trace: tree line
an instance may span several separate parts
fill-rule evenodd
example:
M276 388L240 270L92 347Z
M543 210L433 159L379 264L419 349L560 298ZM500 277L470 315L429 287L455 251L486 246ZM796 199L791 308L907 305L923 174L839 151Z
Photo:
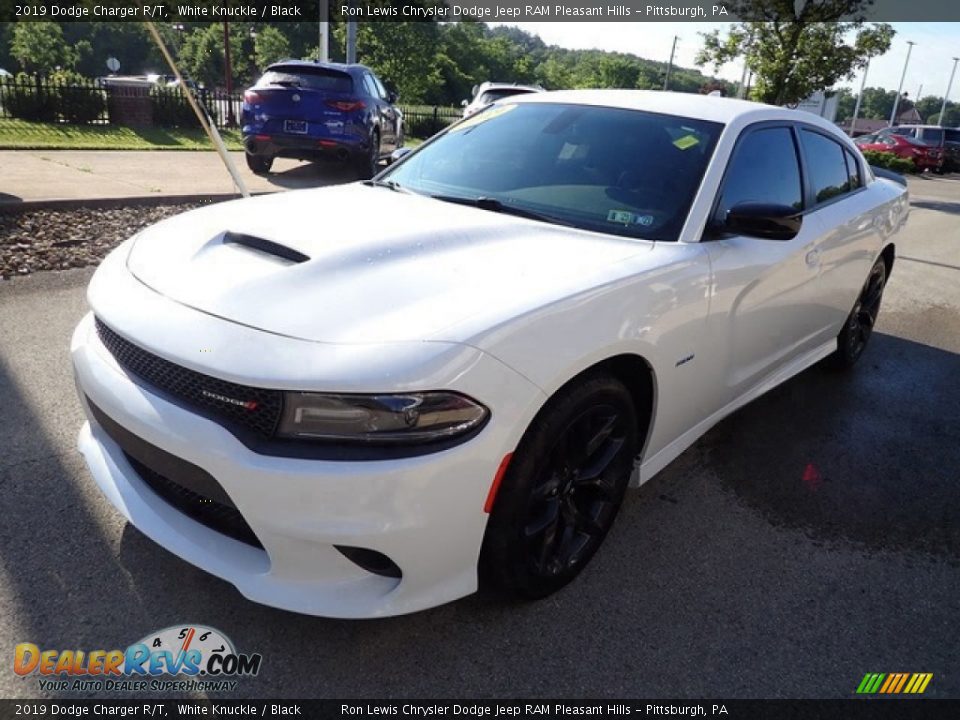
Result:
M858 119L889 120L896 97L896 91L875 87L864 88ZM943 101L943 96L926 95L915 102L905 93L898 105L898 115L915 108L920 116L922 122L932 124L941 124L939 116ZM858 94L847 88L838 91L838 104L836 122L841 123L852 118L855 108ZM946 106L943 125L950 127L960 126L960 104L948 101Z
M358 23L358 61L368 65L398 90L404 104L454 105L471 96L473 86L487 80L535 84L551 89L596 87L662 89L668 63L642 58L638 54L588 50L574 50L548 45L536 35L511 27L489 27L484 23L467 21L455 23ZM140 23L111 22L83 23L30 22L9 25L0 30L0 68L33 74L74 73L90 78L107 74L106 59L112 56L120 61L120 74L169 73L164 60ZM236 90L251 85L268 64L286 58L317 58L319 41L316 22L228 23L227 35L232 58L232 85ZM211 88L225 86L224 31L223 23L189 22L158 26L165 41L178 57L181 69L197 82ZM670 77L670 89L684 92L733 91L733 85L693 69L673 67ZM330 60L345 60L345 23L331 23ZM637 28L637 52L643 52L645 35L653 30Z

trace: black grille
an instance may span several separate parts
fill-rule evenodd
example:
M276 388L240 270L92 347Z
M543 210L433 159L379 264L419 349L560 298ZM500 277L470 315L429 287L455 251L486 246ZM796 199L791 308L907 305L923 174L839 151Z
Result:
M280 419L282 408L282 395L280 391L245 386L218 379L183 367L159 357L124 339L97 318L96 327L99 338L123 368L149 384L216 419L225 421L226 425L234 424L254 431L263 437L272 438Z
M126 458L144 482L158 495L175 508L194 520L214 530L245 543L262 549L262 545L237 509L206 497L179 484L152 469L125 453Z
M192 519L216 531L240 541L262 549L261 544L220 483L211 475L200 467L161 449L149 443L117 423L86 397L89 407L96 421L111 439L120 447L128 461L147 486L169 504Z

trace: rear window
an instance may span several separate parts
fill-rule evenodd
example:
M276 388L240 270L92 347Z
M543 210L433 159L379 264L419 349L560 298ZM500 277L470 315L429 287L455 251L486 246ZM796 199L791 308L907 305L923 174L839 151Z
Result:
M960 130L954 129L945 129L945 142L960 143Z
M943 141L944 135L943 129L939 128L922 128L920 131L920 139L938 146Z
M352 79L348 74L324 68L284 67L273 67L266 72L257 83L257 87L273 86L306 88L327 91L337 93L352 93L353 83Z

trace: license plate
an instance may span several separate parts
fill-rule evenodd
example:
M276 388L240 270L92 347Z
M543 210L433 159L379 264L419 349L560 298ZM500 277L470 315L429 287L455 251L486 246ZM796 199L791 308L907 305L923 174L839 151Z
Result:
M307 122L305 121L286 120L284 123L284 128L285 132L295 134L307 134Z

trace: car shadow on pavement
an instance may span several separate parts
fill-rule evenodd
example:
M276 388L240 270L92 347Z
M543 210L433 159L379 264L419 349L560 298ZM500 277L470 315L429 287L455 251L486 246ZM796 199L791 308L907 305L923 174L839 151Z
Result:
M348 165L331 162L323 162L311 163L307 162L299 164L291 168L279 171L275 170L262 178L274 185L288 189L300 189L326 186L354 182L357 178L354 169Z
M872 549L920 552L960 564L960 503L956 502L960 448L960 355L892 336L876 333L859 364L851 372L836 371L823 363L791 380L734 414L707 434L698 444L706 463L713 465L724 486L775 525L800 529L816 540L839 540Z
M911 200L910 205L912 209L925 209L952 214L960 214L960 202L943 201L933 200Z

